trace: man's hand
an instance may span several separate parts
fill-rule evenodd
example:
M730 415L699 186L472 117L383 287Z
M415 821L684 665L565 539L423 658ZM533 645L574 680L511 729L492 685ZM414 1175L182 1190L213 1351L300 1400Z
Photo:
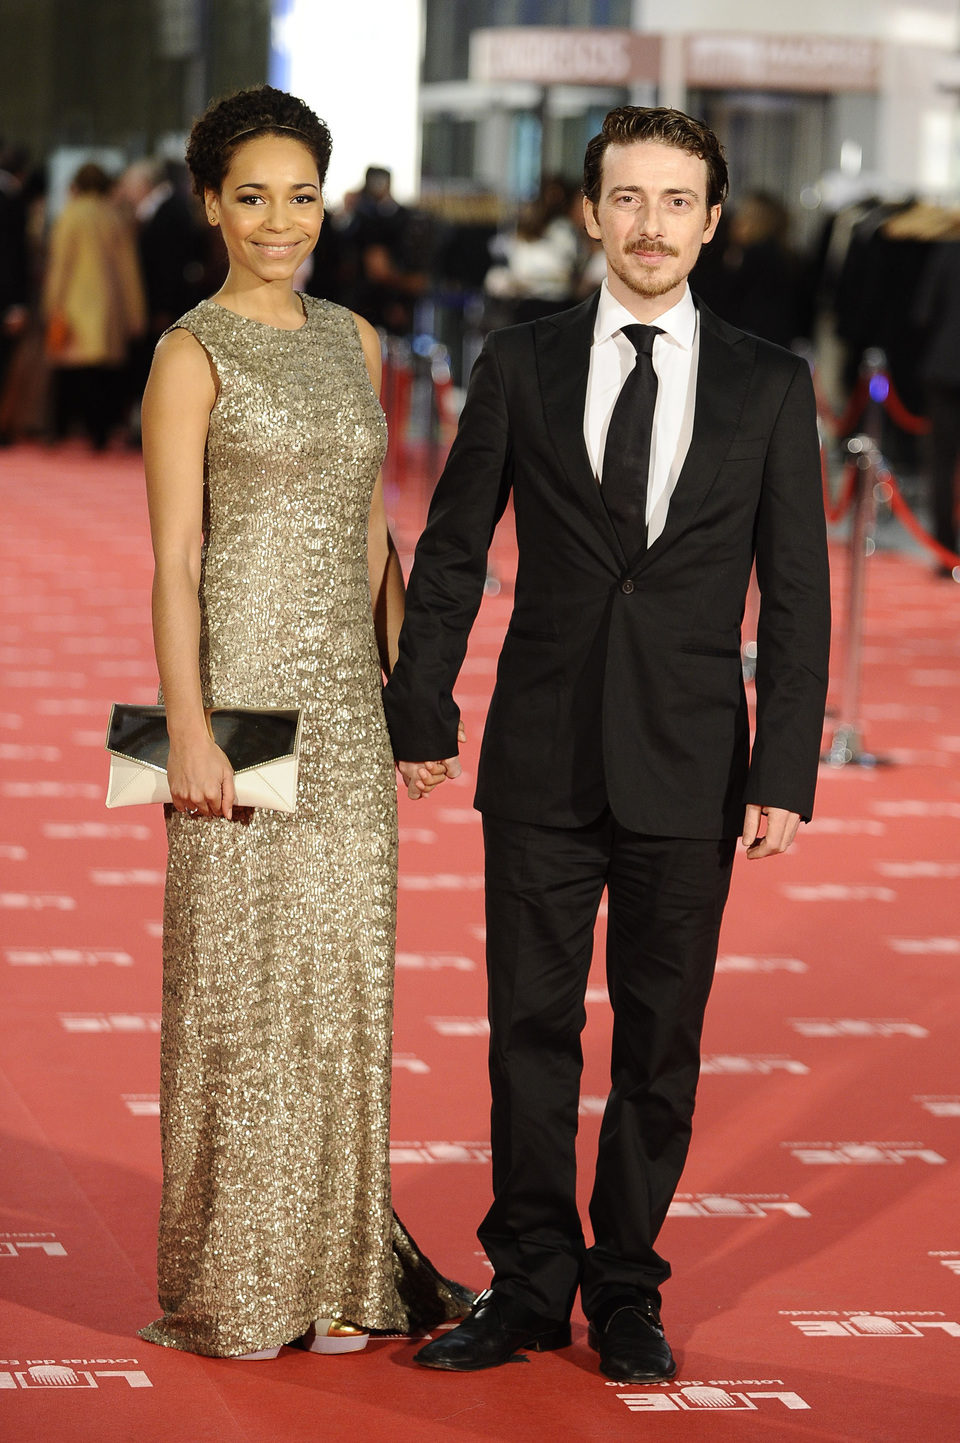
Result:
M403 761L397 761L396 765L407 788L407 796L413 800L417 800L426 795L447 778L446 764L441 761L434 761L414 763Z
M747 858L753 860L786 852L794 840L801 820L800 815L781 808L746 805L742 844L747 848ZM761 825L765 822L763 834L759 836Z
M441 761L423 762L417 763L402 761L397 761L396 765L407 788L408 797L415 801L428 794L447 778L453 779L460 776L462 769L458 757L454 756ZM461 720L458 724L458 742L462 745L466 740L465 726Z

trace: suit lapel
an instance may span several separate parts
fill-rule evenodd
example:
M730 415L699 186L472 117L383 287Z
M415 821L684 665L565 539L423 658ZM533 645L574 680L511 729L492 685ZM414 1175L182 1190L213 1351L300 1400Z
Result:
M636 570L643 568L687 529L694 519L716 479L717 474L740 424L755 352L748 336L723 322L698 301L700 317L700 336L694 421L691 443L671 499L663 532L636 562Z
M589 458L584 437L584 418L590 358L599 292L580 305L539 322L535 333L541 397L548 429L563 473L621 565L625 558L614 527L604 504Z

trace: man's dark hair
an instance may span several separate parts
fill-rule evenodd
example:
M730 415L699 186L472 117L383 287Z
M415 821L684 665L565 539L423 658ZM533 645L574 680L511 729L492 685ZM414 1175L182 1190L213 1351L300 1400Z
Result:
M639 141L652 141L675 147L704 160L707 170L707 209L725 202L729 185L727 165L722 147L715 134L703 123L676 109L623 106L612 110L606 115L601 132L588 142L584 160L583 193L596 211L601 196L603 156L610 144L626 145Z
M194 188L202 201L205 189L219 193L234 155L244 143L261 135L275 134L301 141L314 157L322 188L329 162L332 142L328 128L304 102L269 85L238 92L214 103L193 124L186 151L186 162L193 178Z

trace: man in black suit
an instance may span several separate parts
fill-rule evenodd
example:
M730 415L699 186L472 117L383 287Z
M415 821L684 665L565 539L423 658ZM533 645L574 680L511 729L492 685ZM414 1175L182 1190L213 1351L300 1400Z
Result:
M570 1342L569 1315L578 1287L603 1374L622 1381L661 1382L677 1372L660 1320L660 1286L671 1270L653 1246L681 1174L691 1134L702 1022L738 835L752 860L784 852L813 806L827 677L829 614L827 562L813 393L806 366L791 353L734 329L694 302L686 278L717 223L728 180L722 151L713 133L678 111L627 107L612 111L586 151L584 189L585 227L602 242L609 270L599 295L560 315L491 334L473 372L457 438L436 491L410 580L399 659L384 696L395 753L412 796L431 790L441 770L456 775L458 712L451 694L481 597L489 539L513 489L518 545L515 600L483 741L477 791L485 838L494 1201L478 1232L495 1274L468 1319L417 1354L422 1365L464 1371L506 1363L518 1348L552 1349ZM575 1156L584 996L602 890L608 891L607 977L614 1017L612 1084L602 1124L590 1214L594 1243L586 1247L575 1199ZM751 752L739 647L744 602L754 557L762 596L758 641L756 738Z

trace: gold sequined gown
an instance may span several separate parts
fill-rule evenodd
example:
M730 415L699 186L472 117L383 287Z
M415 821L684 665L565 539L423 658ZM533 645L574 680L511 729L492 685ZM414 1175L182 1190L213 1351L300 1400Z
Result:
M164 1174L159 1240L159 1294L164 1316L140 1334L150 1341L215 1357L283 1344L301 1335L317 1317L343 1317L369 1328L392 1330L462 1314L465 1294L439 1277L392 1216L389 1174L389 1107L396 884L396 796L393 763L382 711L380 669L372 619L367 563L368 508L386 442L384 417L369 381L357 330L349 311L305 296L305 325L294 333L262 324L206 300L179 321L207 351L219 384L206 446L200 661L205 705L302 707L302 749L296 813L255 810L242 820L189 819L168 808L168 864L164 911L161 1121Z

